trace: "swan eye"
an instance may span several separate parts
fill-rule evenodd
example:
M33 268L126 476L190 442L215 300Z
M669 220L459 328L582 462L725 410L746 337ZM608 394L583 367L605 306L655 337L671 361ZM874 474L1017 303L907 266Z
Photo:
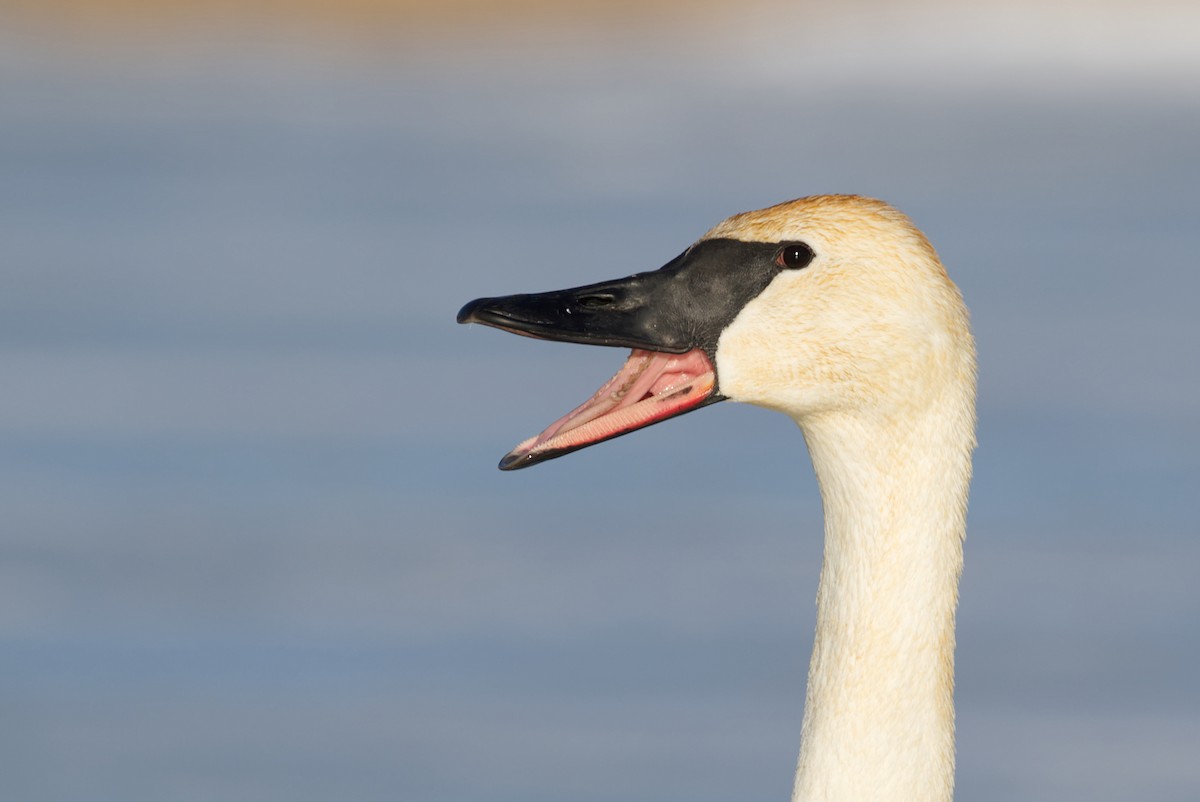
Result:
M802 242L784 244L778 254L775 261L778 266L789 269L800 269L806 267L815 257L813 250L806 244Z

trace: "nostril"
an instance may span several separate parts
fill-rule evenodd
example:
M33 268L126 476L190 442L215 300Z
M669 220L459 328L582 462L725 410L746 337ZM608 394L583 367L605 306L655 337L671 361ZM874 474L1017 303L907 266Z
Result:
M579 297L577 302L580 307L592 309L601 308L611 305L615 300L614 296L607 294L591 294Z

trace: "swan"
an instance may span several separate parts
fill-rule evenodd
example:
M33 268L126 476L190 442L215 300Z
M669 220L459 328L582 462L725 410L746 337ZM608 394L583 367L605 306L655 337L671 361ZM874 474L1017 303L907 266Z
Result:
M846 194L803 198L727 218L659 270L562 291L479 299L465 305L457 318L537 338L631 348L627 363L587 401L511 451L499 464L505 470L523 468L725 399L754 404L791 415L803 432L818 481L825 520L824 554L818 589L816 626L793 794L793 802L937 802L953 798L955 622L975 428L975 352L965 304L927 239L902 213L881 201Z

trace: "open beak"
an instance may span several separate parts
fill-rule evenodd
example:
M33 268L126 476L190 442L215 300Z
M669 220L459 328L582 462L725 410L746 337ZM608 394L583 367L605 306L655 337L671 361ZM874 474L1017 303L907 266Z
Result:
M477 299L464 306L457 316L458 323L479 323L539 339L632 348L623 367L588 400L512 450L498 465L503 471L523 468L633 431L721 400L712 354L697 331L686 292L673 272L665 269L608 282L553 292Z

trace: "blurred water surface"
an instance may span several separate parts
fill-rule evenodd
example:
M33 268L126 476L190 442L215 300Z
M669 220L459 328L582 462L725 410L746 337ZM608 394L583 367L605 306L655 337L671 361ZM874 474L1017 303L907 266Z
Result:
M529 30L424 42L362 59L267 37L208 32L133 48L87 47L17 28L0 34L0 362L7 383L0 399L0 793L21 800L625 800L787 798L798 737L820 550L820 504L799 433L783 417L727 403L515 476L493 468L506 449L580 401L622 361L617 353L521 340L452 323L459 305L479 295L564 287L660 266L725 215L806 194L850 191L889 199L927 231L972 307L981 361L981 429L959 632L959 798L979 800L1193 800L1200 797L1198 530L1191 493L1200 474L1197 185L1200 181L1200 60L1178 44L1197 16L1180 6L1153 19L1114 3L1029 29L995 6L978 18L951 15L940 33L893 18L827 16L805 37L803 9L679 32ZM1122 29L1135 43L1100 59Z

